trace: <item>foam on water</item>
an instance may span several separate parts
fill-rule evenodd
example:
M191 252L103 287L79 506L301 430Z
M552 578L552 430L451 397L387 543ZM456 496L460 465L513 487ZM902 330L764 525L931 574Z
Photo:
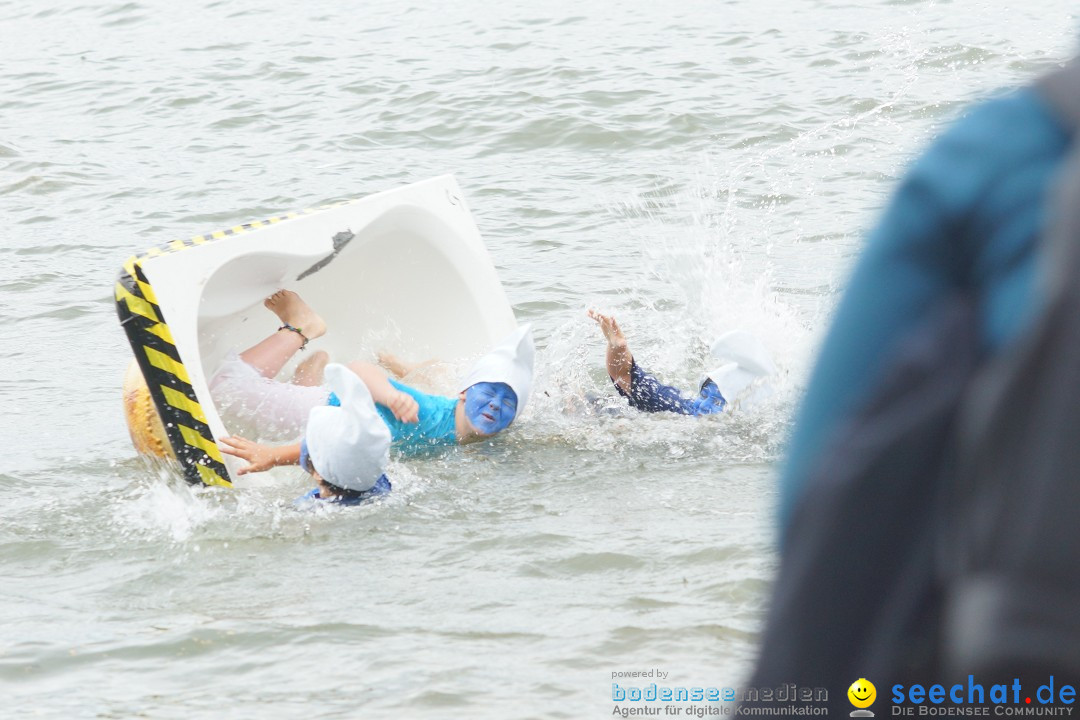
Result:
M134 488L118 499L114 509L113 526L124 538L141 537L157 540L164 539L177 543L190 540L197 529L224 514L222 507L207 496L207 491L194 488L168 471L164 470L144 481L141 477Z
M276 470L266 474L254 486L249 482L231 490L190 486L174 467L140 459L136 472L127 478L125 488L109 495L105 512L107 520L101 528L120 542L150 544L166 543L180 553L198 552L200 542L212 541L225 544L258 538L293 539L310 535L313 526L355 521L382 512L384 508L407 506L423 495L427 482L405 463L393 462L387 472L393 479L394 493L354 507L320 504L304 509L294 508L293 501L311 488L310 477L297 468Z

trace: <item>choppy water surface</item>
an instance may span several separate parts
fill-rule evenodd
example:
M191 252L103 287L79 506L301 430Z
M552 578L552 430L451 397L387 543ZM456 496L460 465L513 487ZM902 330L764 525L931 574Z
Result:
M907 160L966 104L1001 85L1022 82L1074 51L1071 2L800 1L651 3L504 3L34 2L0 1L0 389L4 450L0 468L0 708L10 717L599 717L609 715L611 672L662 667L678 685L737 685L752 656L773 556L774 471L814 345L863 234ZM195 491L134 456L123 424L118 386L130 352L115 318L110 291L123 258L160 242L447 173L458 176L519 318L536 323L540 351L538 393L525 421L497 442L394 467L397 491L382 503L349 511L303 514L288 507L306 483L288 472L257 488L230 492ZM607 393L599 334L583 316L589 305L617 312L639 360L675 382L695 380L708 338L731 326L751 328L771 346L782 369L775 398L759 412L697 422L675 417L589 415L581 400Z

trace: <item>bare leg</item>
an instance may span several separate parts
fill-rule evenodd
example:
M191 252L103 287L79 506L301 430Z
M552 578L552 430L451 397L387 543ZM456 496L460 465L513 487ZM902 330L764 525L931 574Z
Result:
M320 350L315 352L309 357L298 365L291 381L293 385L308 386L318 386L323 382L324 370L329 361L329 355L324 351Z
M289 359L301 348L303 341L299 334L289 330L281 329L241 354L239 358L254 368L264 377L274 378ZM299 329L310 341L326 333L326 323L295 292L283 290L277 292L265 301L264 306L276 314L281 321Z
M379 364L390 372L395 378L400 379L418 370L432 366L438 362L433 359L417 363L407 363L391 353L384 351L380 351L377 356Z
M378 363L387 370L395 377L399 379L404 377L413 369L412 365L406 363L393 354L386 351L379 351L377 355Z
M606 358L607 369L609 376L622 391L628 394L631 390L631 379L632 357L626 340L614 317L602 314L590 309L587 315L598 323L607 341Z

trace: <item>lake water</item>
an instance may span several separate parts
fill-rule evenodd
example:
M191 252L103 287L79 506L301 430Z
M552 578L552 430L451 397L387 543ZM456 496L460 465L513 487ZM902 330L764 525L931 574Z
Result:
M738 685L750 666L772 572L776 468L812 355L859 245L907 161L968 104L1004 85L1023 83L1074 53L1077 29L1071 1L783 0L662 3L462 3L105 2L0 0L0 394L6 410L0 418L0 713L5 717L110 718L598 718L610 716L612 672L661 669L670 685ZM112 306L113 279L125 257L163 242L449 173L462 185L519 319L536 323L538 388L527 417L502 439L393 467L396 491L381 503L341 512L297 513L289 505L307 484L298 472L246 491L196 491L135 455L124 427L119 386L131 353ZM780 368L774 398L758 411L713 419L582 413L582 397L608 395L600 335L583 314L591 306L618 314L638 360L672 383L693 384L712 336L736 326L753 330L771 348Z

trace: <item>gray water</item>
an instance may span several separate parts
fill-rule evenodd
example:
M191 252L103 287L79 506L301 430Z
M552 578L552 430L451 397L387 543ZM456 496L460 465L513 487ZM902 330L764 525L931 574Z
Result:
M0 0L0 431L0 717L153 718L596 718L610 716L612 671L662 669L671 685L737 685L749 670L772 572L776 468L813 352L859 245L907 161L970 102L1061 62L1075 50L1071 2L762 0L758 2L550 3L112 2ZM539 351L537 393L527 415L505 437L426 460L393 464L396 491L384 502L342 512L298 513L289 502L307 488L302 475L283 472L257 488L229 491L190 490L169 471L135 457L124 426L119 388L130 353L112 304L113 279L125 257L159 243L449 173L463 186L519 319L535 322ZM732 326L752 329L770 346L781 369L774 398L757 411L712 420L586 413L584 397L613 396L604 376L602 342L583 312L594 305L619 315L638 360L671 381L689 385L698 377L708 339Z

